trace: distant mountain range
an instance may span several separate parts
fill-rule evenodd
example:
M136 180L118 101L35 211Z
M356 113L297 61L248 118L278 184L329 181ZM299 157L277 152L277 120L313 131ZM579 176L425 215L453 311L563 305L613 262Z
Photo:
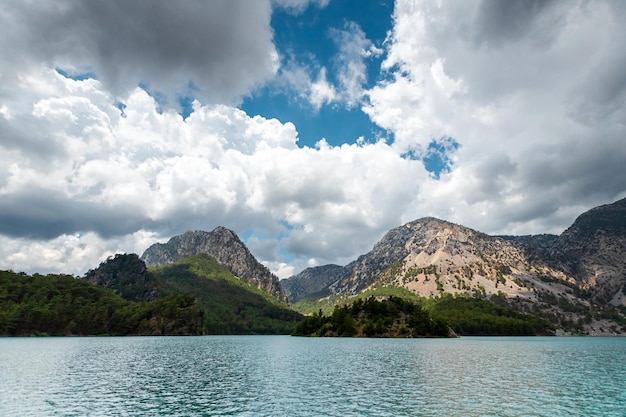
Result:
M62 335L111 334L261 334L290 333L302 318L300 313L313 314L300 328L302 334L333 335L429 335L429 331L414 333L422 325L409 317L414 313L442 323L446 321L457 334L626 334L626 199L586 211L561 235L493 236L429 216L392 229L367 253L346 265L326 265L307 269L282 282L256 259L233 231L220 226L210 232L190 231L149 247L140 258L137 254L120 254L110 258L79 280L63 275L46 277L0 270L0 312L0 335L57 334ZM401 299L424 307L424 313L406 306ZM399 312L398 306L404 306L411 314Z
M523 311L540 311L546 316L555 315L557 319L579 321L586 326L585 331L592 334L600 327L610 325L597 317L590 318L588 313L593 306L625 308L626 304L626 198L611 204L600 206L580 215L572 225L560 235L512 236L490 236L463 226L430 217L417 220L391 230L367 253L345 266L329 265L309 268L281 282L290 301L297 307L300 300L324 299L334 295L353 296L373 288L388 286L402 287L422 297L434 297L444 294L463 294L474 297L501 296Z

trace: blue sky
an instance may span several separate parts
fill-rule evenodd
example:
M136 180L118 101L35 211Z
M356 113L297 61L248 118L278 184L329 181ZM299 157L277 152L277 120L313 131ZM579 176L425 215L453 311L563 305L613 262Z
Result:
M279 54L307 67L312 73L313 78L317 76L321 68L325 68L328 82L336 86L339 82L337 75L339 63L336 62L340 53L333 31L343 31L348 24L356 24L375 47L381 48L391 27L392 21L393 2L387 1L357 2L344 0L329 3L325 8L310 6L301 15L294 15L288 11L279 9L273 13L271 23L275 35L274 40ZM390 139L385 131L376 126L357 106L350 107L341 102L334 102L316 109L306 100L296 96L287 88L271 84L253 92L243 100L241 108L250 114L258 114L270 118L277 118L285 122L290 121L298 127L300 146L314 146L317 141L324 138L332 145L339 145L343 143L354 143L360 137L370 139L380 137ZM364 89L370 88L381 78L380 67L383 58L382 54L368 58L363 61L367 68Z
M309 266L348 263L369 250L389 229L425 216L434 216L492 234L560 233L585 209L626 197L626 79L625 2L609 0L550 2L469 0L455 3L430 0L360 1L338 0L192 0L175 3L165 0L110 1L53 0L38 2L8 2L0 12L0 181L0 269L81 274L119 251L141 253L149 246L191 229L211 230L220 225L238 232L256 257L282 278Z

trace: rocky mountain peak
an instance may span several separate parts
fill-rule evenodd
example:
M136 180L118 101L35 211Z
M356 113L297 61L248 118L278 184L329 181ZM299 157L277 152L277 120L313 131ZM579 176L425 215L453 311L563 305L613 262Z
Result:
M576 219L572 226L565 231L562 235L564 238L571 234L590 237L597 234L601 234L617 236L621 237L626 235L626 197L613 203L600 206L593 208L582 214Z
M424 297L431 297L447 293L456 294L460 293L476 296L499 295L536 301L539 292L561 294L574 283L572 277L543 263L539 266L527 256L527 249L510 238L491 236L463 226L428 216L392 229L368 252L344 267L336 267L331 270L332 274L318 267L314 276L309 270L290 279L289 286L300 290L299 297L307 296L306 289L324 290L307 281L316 279L318 283L331 282L325 291L332 294L353 295L372 287L389 285L403 287ZM556 237L544 236L540 241L547 245ZM529 246L533 244L534 239L522 239Z
M369 289L389 286L402 287L422 297L435 297L444 294L461 294L476 297L496 296L523 312L539 312L546 317L576 324L578 329L589 334L606 334L608 326L615 326L601 317L593 316L592 310L626 306L626 198L611 204L603 205L581 214L571 226L559 236L549 234L526 236L491 236L457 224L430 217L419 219L390 230L374 246L372 250L343 267L336 266L326 269L319 267L313 271L307 270L289 279L288 286L298 291L297 297L306 297L313 290L320 299L332 295L353 296Z
M607 302L618 305L626 305L626 198L613 203L596 207L580 215L571 226L560 235L545 251L544 257L547 262L573 276L582 287L590 289L594 299L601 302Z
M236 233L222 226L218 226L210 232L198 230L188 231L181 235L173 237L166 243L156 243L149 247L140 258L149 266L165 265L198 254L206 254L214 258L222 265L228 269L236 276L245 281L249 282L270 293L281 300L286 300L286 296L280 285L277 277L270 272L268 268L258 262L239 238Z
M439 294L444 291L449 293L468 292L472 294L508 292L522 293L520 284L512 281L505 287L502 270L510 274L515 270L526 270L527 262L521 250L504 239L489 236L466 227L427 216L391 230L377 243L371 251L346 266L346 276L331 286L333 292L355 294L373 285L389 284L403 286L423 296L431 296Z

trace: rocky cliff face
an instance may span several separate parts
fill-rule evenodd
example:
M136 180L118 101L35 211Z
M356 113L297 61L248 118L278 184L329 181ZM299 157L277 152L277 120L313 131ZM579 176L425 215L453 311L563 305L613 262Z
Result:
M472 296L503 296L524 311L540 312L545 316L553 316L558 320L566 320L584 323L587 333L594 334L593 326L602 320L591 319L592 311L609 306L626 306L626 199L593 209L583 214L562 235L512 236L490 236L468 228L434 218L422 218L391 230L366 254L342 268L334 266L327 275L321 267L313 274L308 270L288 280L290 288L298 288L297 297L301 298L313 291L344 295L354 295L373 287L389 285L404 287L421 296L430 297L446 293L463 293Z
M547 266L538 267L532 263L521 248L504 238L490 236L459 225L433 218L424 218L391 230L374 246L373 250L345 267L345 275L330 286L332 293L354 295L372 286L389 285L402 286L422 296L428 297L446 293L465 293L476 296L497 294L536 300L536 290L546 287L546 275L556 284L568 285L571 280L565 275Z
M577 218L572 226L565 231L550 245L544 251L544 258L546 262L572 276L580 287L588 292L595 301L617 305L626 305L626 198L614 203L597 207L584 213Z
M620 305L626 305L626 198L615 203L595 208L583 214L562 235L510 236L490 236L465 227L434 218L423 218L391 230L366 254L342 268L335 265L328 274L324 268L319 266L314 275L308 269L288 281L291 287L300 289L298 297L323 290L323 285L328 285L329 292L350 295L358 293L373 285L391 284L404 286L421 295L432 296L440 293L505 294L510 297L536 298L536 292L547 291L568 297L573 289L584 292L595 300Z
M290 302L294 303L310 294L314 294L327 289L329 285L333 283L345 275L345 267L334 265L326 265L315 267L307 268L297 275L291 277L280 281L280 283L286 294Z
M166 244L157 243L149 247L140 258L149 266L165 265L193 255L206 254L214 258L223 266L230 270L234 275L247 282L251 283L275 296L281 300L286 301L287 297L282 289L276 276L270 272L268 268L258 262L243 243L233 231L220 226L210 232L200 231L189 231L181 235L173 237Z

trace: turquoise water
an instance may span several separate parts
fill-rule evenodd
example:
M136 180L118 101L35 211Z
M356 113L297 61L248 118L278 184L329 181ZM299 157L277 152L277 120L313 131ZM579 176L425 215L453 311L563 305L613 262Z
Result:
M316 339L281 336L235 336L227 337L39 338L0 338L0 416L203 416L583 416L626 416L626 338L484 338L436 339Z

